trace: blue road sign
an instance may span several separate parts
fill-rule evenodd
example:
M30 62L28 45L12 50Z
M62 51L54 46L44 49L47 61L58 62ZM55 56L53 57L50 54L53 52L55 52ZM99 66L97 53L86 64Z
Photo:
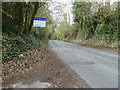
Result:
M34 27L45 27L45 24L46 18L34 18L34 22L33 23Z

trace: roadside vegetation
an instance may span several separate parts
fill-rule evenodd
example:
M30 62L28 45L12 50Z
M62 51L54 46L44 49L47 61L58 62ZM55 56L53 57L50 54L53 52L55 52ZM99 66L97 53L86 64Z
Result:
M116 2L111 5L110 6L110 2L106 2L105 5L101 2L102 3L92 2L75 2L74 1L72 10L74 17L74 24L70 25L69 22L65 21L61 22L58 27L55 28L54 32L51 37L53 39L65 40L66 41L75 43L80 44L85 46L89 46L101 48L110 48L117 49L118 47L118 39L120 36L119 34L118 36L118 31L119 13L118 2Z
M34 17L42 18L46 18L47 19L46 24L48 27L44 28L41 28L41 48L46 48L46 43L48 39L47 36L47 28L51 25L49 24L52 23L52 20L50 16L50 11L48 10L47 3L43 2L3 2L2 5L2 37L3 35L2 44L2 60L3 62L11 60L15 58L18 58L22 56L22 53L26 53L30 54L29 51L32 50L37 49L37 28L34 28L33 25L33 21Z
M63 20L59 21L55 21L51 15L52 11L49 9L50 5L55 4L54 2L3 2L2 5L2 34L3 38L2 43L2 58L3 62L8 61L14 58L15 57L19 58L22 53L27 52L27 51L37 49L37 28L33 28L33 21L34 17L42 18L46 18L47 19L45 28L41 28L41 46L45 48L47 47L46 44L49 39L54 40L62 40L86 46L90 46L100 48L110 48L117 49L118 47L118 39L120 36L118 33L118 29L119 13L118 2L113 3L111 6L109 2L104 3L106 4L95 2L74 2L72 7L73 19L74 23L70 25L70 20L66 17L70 16L65 13L67 12L62 12L65 5L63 4L57 4L56 8L54 8L54 12L55 10L59 11L55 14L60 13L64 13L59 15L63 15ZM61 8L62 5L62 10Z

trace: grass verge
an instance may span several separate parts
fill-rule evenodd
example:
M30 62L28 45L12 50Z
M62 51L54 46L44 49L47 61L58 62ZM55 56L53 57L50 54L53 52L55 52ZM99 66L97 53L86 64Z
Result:
M86 39L80 40L82 39L79 39L75 40L64 40L64 41L77 44L80 45L94 48L106 50L117 51L118 51L118 42L113 41L109 42L108 42L104 40L96 40L90 39L84 40Z

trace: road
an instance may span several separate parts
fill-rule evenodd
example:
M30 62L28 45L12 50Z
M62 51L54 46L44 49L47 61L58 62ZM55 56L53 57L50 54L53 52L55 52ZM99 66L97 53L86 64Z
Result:
M63 61L67 64L82 78L93 88L118 88L118 53L116 52L109 51L96 49L87 47L85 47L78 45L58 40L50 40L48 44L49 44L49 46Z

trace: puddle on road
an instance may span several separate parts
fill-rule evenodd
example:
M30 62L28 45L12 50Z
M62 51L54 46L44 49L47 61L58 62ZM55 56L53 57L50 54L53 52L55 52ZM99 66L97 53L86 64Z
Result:
M44 82L37 81L33 83L28 85L29 84L24 84L21 82L14 84L12 84L8 87L13 88L47 88L51 86L52 86L52 84L45 82Z

